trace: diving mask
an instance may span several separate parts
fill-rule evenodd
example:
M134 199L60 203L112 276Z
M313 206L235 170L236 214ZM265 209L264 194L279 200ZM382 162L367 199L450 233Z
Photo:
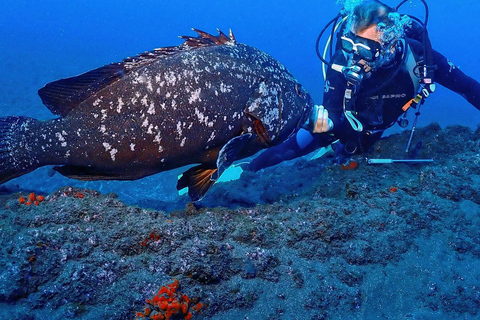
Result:
M352 53L364 60L368 62L372 62L376 60L380 55L382 48L380 43L376 41L361 37L356 35L352 32L348 32L346 35L341 37L341 47L344 52L348 53Z

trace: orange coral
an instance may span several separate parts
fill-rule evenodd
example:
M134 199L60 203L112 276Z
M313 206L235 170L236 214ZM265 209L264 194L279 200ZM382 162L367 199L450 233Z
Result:
M347 165L341 164L340 166L342 170L352 170L357 168L358 167L358 163L354 161L351 162Z
M391 187L389 190L390 193L393 193L397 191L397 187Z
M34 204L38 206L42 202L45 200L45 197L40 195L35 195L35 193L30 193L26 198L22 196L20 196L18 200L20 204L29 205L30 205Z
M73 196L73 198L80 199L81 199L85 198L85 194L84 194L80 192L76 192Z
M166 320L183 319L188 320L192 319L193 315L190 309L199 314L204 305L201 303L197 303L196 299L191 299L186 295L178 292L180 285L178 280L174 278L174 281L166 286L161 287L157 294L151 299L147 299L146 302L148 304L145 308L144 312L136 312L136 319Z
M158 241L162 238L161 237L157 232L155 228L150 234L141 244L142 246L146 246L150 241Z

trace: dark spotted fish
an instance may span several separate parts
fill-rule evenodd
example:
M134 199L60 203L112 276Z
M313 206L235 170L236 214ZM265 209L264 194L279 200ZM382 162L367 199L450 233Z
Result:
M280 143L290 136L306 119L313 105L312 99L285 67L269 55L255 48L237 42L231 32L229 37L221 32L216 36L194 29L200 35L196 37L182 36L185 42L178 46L161 48L99 68L78 76L49 83L38 92L43 102L58 118L47 122L25 117L0 117L0 184L45 165L56 165L55 169L67 177L83 180L132 180L186 165L197 164L184 173L178 182L177 188L189 187L189 196L195 201L201 199L225 169L236 160L252 155L263 148Z

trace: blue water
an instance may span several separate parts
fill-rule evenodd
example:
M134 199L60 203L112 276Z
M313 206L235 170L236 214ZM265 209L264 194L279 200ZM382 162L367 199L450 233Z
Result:
M82 73L94 68L158 47L181 44L181 40L176 36L185 34L194 35L190 28L194 27L214 34L217 27L226 32L232 29L238 41L257 47L272 55L284 64L310 92L317 103L321 103L323 83L319 61L316 56L314 46L318 32L342 8L333 1L300 0L296 1L235 0L231 1L204 1L182 0L173 1L109 0L97 1L59 0L26 1L22 0L1 0L0 5L0 50L2 57L0 65L0 116L13 115L24 115L42 119L53 117L37 96L37 90L48 82ZM429 32L434 48L441 52L468 74L480 81L480 65L477 57L480 46L478 35L480 30L475 14L480 12L480 2L476 0L448 1L429 1L430 9ZM443 125L461 124L475 129L480 123L480 112L470 105L461 97L440 87L423 108L419 127L434 121ZM121 193L125 197L136 198L128 188L149 186L149 192L159 194L166 200L175 199L175 179L178 172L171 172L136 182L100 184L88 184L94 187ZM55 176L47 182L47 172L43 170L10 182L10 186L28 187L48 191L62 184L80 184L74 181ZM404 8L422 19L425 15L420 1L415 1ZM388 4L395 5L397 1L384 1ZM158 185L157 189L151 190L151 184Z

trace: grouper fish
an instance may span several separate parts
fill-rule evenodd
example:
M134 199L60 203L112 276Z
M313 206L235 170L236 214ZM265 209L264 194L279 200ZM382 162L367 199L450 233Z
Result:
M253 47L238 43L231 32L228 36L220 31L216 36L194 29L198 36L181 36L185 41L181 45L161 48L113 63L74 77L51 82L38 91L41 100L57 118L46 121L12 116L0 118L0 184L46 165L55 165L54 169L67 177L83 180L134 180L160 172L188 165L195 165L184 172L177 184L178 190L188 187L188 194L194 202L200 200L223 172L236 160L250 156L264 148L283 142L307 120L313 106L313 100L286 68L271 56Z

